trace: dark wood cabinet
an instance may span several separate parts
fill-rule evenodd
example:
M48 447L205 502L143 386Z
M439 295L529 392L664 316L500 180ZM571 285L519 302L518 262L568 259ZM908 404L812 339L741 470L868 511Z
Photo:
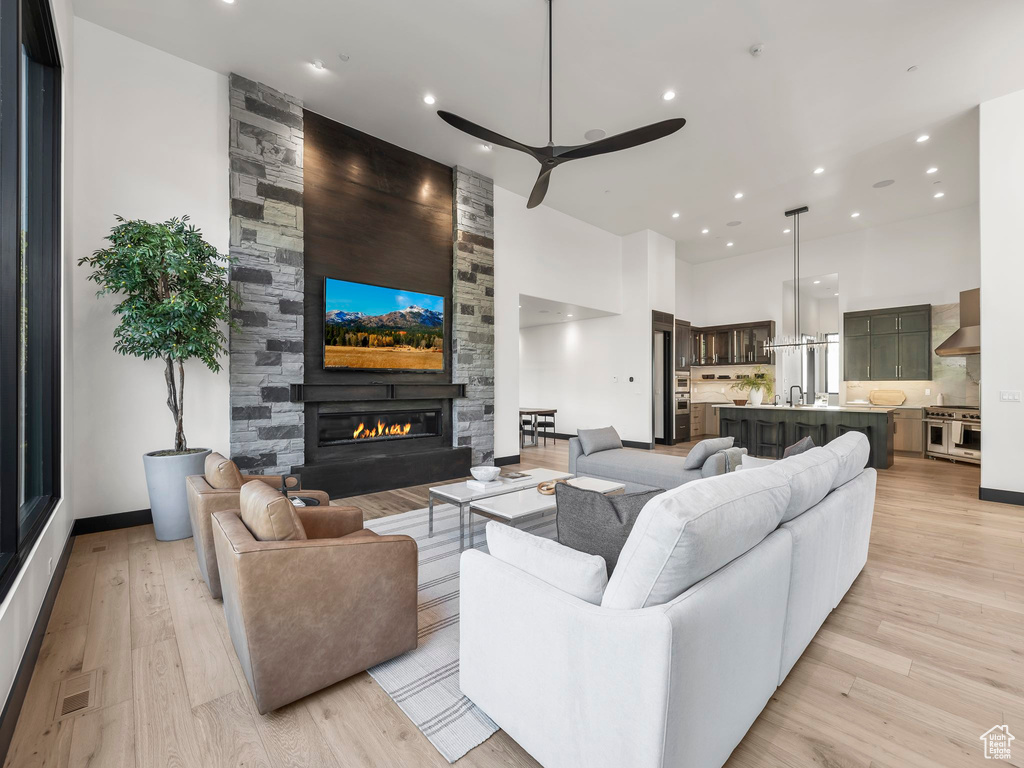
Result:
M692 341L691 324L684 321L675 320L674 342L675 358L674 366L676 371L689 370L692 363Z
M749 364L767 364L773 362L771 354L766 351L765 346L766 342L775 335L775 324L773 321L701 328L690 328L692 365L703 366Z
M931 305L910 306L846 313L844 317L844 381L875 381L930 380L932 372Z

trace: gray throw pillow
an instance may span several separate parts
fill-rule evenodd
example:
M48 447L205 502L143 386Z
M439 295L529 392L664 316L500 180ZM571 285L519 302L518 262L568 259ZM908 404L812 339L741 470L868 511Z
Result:
M583 453L588 456L597 452L623 448L618 432L611 426L605 428L584 430L578 430L578 435Z
M720 437L701 441L694 446L686 457L683 467L685 469L697 469L701 468L709 457L719 451L732 447L734 442L734 437Z
M556 519L557 541L561 544L578 551L603 557L610 575L640 512L647 502L664 491L660 489L622 495L606 495L596 491L580 489L560 482L556 487L557 515Z
M810 436L805 436L805 437L785 449L783 454L783 458L786 458L806 452L814 448L815 444Z

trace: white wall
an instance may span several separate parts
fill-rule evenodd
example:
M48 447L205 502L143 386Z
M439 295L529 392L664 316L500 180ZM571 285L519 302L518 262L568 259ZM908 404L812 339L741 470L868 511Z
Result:
M1024 278L1022 247L1024 240L1024 186L1020 183L1024 169L1024 134L1020 131L1024 120L1024 90L982 104L980 116L980 156L981 328L983 353L981 357L981 404L985 428L982 434L983 461L981 471L982 488L1024 493L1024 476L1020 438L1024 431L1024 402L1000 402L1000 390L1024 391L1024 362L1020 354L1020 304Z
M160 221L187 213L217 250L227 254L229 217L228 162L228 89L226 77L77 18L75 23L75 99L78 106L74 138L74 257L85 255L101 247L116 215ZM173 447L173 421L167 409L162 363L121 356L113 353L114 298L97 299L85 268L75 267L72 274L74 305L75 438L73 452L76 461L73 494L78 518L149 508L141 457L144 452ZM186 365L185 430L190 446L227 450L229 442L229 397L227 372L216 376L196 362Z
M518 409L521 403L520 384L519 295L523 294L619 313L622 307L621 268L621 238L544 206L527 211L525 198L497 186L494 190L495 268L495 456L499 458L519 454Z
M0 703L7 700L37 617L51 580L51 564L55 569L67 541L74 519L72 450L73 416L72 407L73 377L71 359L73 322L70 284L67 280L67 271L73 262L69 245L72 237L73 203L71 195L73 168L73 149L71 141L75 116L74 112L73 19L70 0L53 0L52 7L63 66L64 64L62 122L63 134L63 174L62 189L63 217L62 250L65 272L61 287L62 307L62 359L63 363L61 395L62 422L61 451L61 498L56 509L29 553L15 581L0 605Z

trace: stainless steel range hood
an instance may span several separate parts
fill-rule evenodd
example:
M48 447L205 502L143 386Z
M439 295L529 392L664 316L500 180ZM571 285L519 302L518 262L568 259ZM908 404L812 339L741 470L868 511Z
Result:
M960 328L934 350L938 356L963 356L980 354L981 350L980 321L980 289L975 289L960 292Z

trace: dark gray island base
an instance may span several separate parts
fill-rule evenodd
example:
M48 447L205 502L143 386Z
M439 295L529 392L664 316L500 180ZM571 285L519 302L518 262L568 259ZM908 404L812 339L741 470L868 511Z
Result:
M736 447L746 447L750 455L780 459L785 448L810 435L816 445L820 446L849 431L858 431L867 435L871 448L868 465L877 469L887 469L893 465L895 420L893 411L839 406L835 407L748 406L716 405L719 414L720 436L734 436Z

